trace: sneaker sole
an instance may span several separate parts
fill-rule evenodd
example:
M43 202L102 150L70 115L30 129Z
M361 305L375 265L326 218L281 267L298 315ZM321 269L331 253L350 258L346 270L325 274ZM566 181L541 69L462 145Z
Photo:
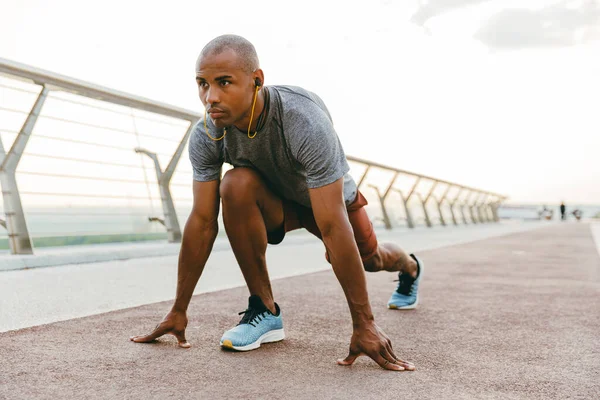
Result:
M260 336L256 341L245 346L234 346L230 340L225 340L220 344L224 348L230 349L238 351L248 351L256 349L260 347L262 343L268 343L277 342L283 340L285 337L284 329L279 329L275 330L272 330Z
M418 295L415 303L405 306L397 306L394 304L388 304L388 309L401 310L411 310L416 308L418 304L419 299Z

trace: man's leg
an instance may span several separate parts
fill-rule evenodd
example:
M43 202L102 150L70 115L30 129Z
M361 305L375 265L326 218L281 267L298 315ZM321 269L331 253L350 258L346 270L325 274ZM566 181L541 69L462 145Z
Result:
M391 243L385 243L379 244L370 219L364 208L367 202L363 195L359 192L355 201L348 208L348 217L353 229L356 242L363 261L364 269L368 272L372 272L385 271L406 273L414 277L417 277L417 264L413 258L400 247Z
M251 169L238 167L231 170L226 173L220 185L220 193L222 200L224 225L235 256L243 274L251 295L256 295L260 297L266 307L272 312L276 312L274 301L266 264L267 232L275 231L282 228L284 221L284 214L282 200L269 190L258 173Z
M369 272L387 271L398 273L398 285L388 302L388 308L395 309L414 309L418 303L418 290L423 264L416 256L408 254L395 244L387 243L379 245L372 225L364 208L366 201L359 193L356 201L348 207L348 216L353 229L358 248L361 254L365 270Z
M374 272L383 271L407 273L413 277L417 277L417 263L413 258L400 247L392 243L383 243L378 246L376 254L370 258L363 261L364 267L367 272Z
M368 272L372 272L385 271L406 273L416 278L418 269L417 264L413 258L400 247L391 243L387 243L379 244L371 222L363 206L368 204L363 195L359 192L355 201L348 206L348 216L363 263L364 269ZM305 216L304 227L316 236L322 238L312 215ZM329 257L326 252L326 258L329 263Z

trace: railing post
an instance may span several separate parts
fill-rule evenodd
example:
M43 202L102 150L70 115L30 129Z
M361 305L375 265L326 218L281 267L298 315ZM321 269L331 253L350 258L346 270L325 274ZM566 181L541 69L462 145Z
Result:
M477 224L478 223L477 218L475 214L475 209L478 203L479 197L480 199L480 193L478 192L472 204L469 205L469 210L472 222L475 224Z
M385 228L389 230L393 229L392 228L391 222L385 206L385 197L382 196L377 186L373 185L368 185L376 191L378 199L379 199L382 212L382 219L384 223Z
M477 213L479 220L480 223L485 223L486 221L483 214L483 208L488 197L488 195L484 193L483 192L481 198L477 207Z
M368 185L373 188L374 188L377 193L381 205L383 221L386 229L391 230L392 228L392 224L385 206L385 201L391 190L393 185L395 182L399 174L400 173L396 172L386 190L382 195L376 185Z
M164 221L151 217L148 219L160 222L166 227L168 235L168 241L172 243L177 242L181 242L182 235L169 185L172 177L188 139L195 125L191 122L189 127L179 144L175 152L168 165L163 172L156 154L141 148L136 148L134 152L145 154L153 160L154 164L161 197L161 201L163 209Z
M434 196L434 198L436 201L439 214L440 222L442 226L446 226L446 223L443 215L442 208L443 203L445 200L452 185L448 184L447 188L442 196L439 200Z
M414 194L417 187L420 182L420 177L417 177L411 189L406 197L404 195L402 191L398 189L393 188L392 190L400 194L404 206L407 222L407 226L412 229L415 227L414 220L412 217L412 214L408 205L408 203L413 194Z
M368 165L367 166L361 178L357 184L357 189L360 189L360 187L364 182L371 167L372 166Z
M484 216L486 220L486 222L493 222L493 219L491 215L492 209L492 205L493 201L490 200L484 204Z
M492 213L494 222L498 222L500 221L498 213L498 209L502 199L499 199L497 200L491 204Z
M489 204L486 200L481 206L481 211L483 219L483 220L485 223L489 223L491 220L489 216Z
M425 223L427 227L431 227L432 226L431 222L429 218L428 212L425 205L425 201L420 193L416 193L416 194L419 199L421 203L424 215Z
M463 203L462 203L460 208L462 217L463 219L463 223L466 225L468 225L468 220L465 211L465 207L468 208L469 206L469 200L471 197L473 193L474 192L470 190L468 194L465 198Z
M458 224L457 220L456 219L454 209L455 205L457 202L463 189L461 186L458 191L455 198L449 203L450 205L450 209L453 222L453 223L456 227Z
M418 192L417 194L419 197L422 203L423 210L425 218L425 222L427 227L432 227L432 224L430 219L429 216L426 205L427 203L438 183L438 181L434 181L434 182L429 192L425 198L425 200Z
M15 139L7 155L0 137L0 181L5 209L6 221L2 221L8 232L10 249L12 254L33 254L33 244L28 229L20 196L16 179L16 169L20 161L25 148L31 136L34 127L40 114L41 110L50 91L47 87L43 86L35 102L19 133Z

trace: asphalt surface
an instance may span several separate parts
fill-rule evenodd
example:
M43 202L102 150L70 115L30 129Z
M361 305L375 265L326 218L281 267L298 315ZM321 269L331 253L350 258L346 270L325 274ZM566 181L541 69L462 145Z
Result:
M331 270L273 281L274 294L283 311L287 339L244 354L221 350L217 344L222 333L238 322L238 312L246 308L247 289L237 288L194 296L190 310L187 336L193 347L180 350L171 336L152 344L134 344L127 339L133 334L140 334L154 326L170 306L170 301L35 327L0 334L0 399L50 398L239 398L398 398L423 399L473 398L532 399L565 398L600 399L600 258L588 224L563 224L419 253L425 264L419 309L404 312L387 310L385 304L394 287L390 273L368 274L369 292L377 323L391 337L397 355L416 364L416 372L386 372L368 358L359 358L352 367L336 366L336 359L346 355L351 332L350 318L342 292Z
M128 248L137 251L147 249L149 257L136 257L130 259L2 271L0 266L0 332L14 330L164 301L173 300L176 290L178 253L164 256L155 256L155 243L120 245L77 248L53 249L47 251L67 255L73 249L81 260L90 255L93 260L99 252L121 251ZM545 220L540 222L516 223L507 222L450 227L418 228L410 231L398 229L377 233L380 240L401 243L406 250L417 252L533 229L548 225ZM305 231L295 231L286 237L282 244L267 247L267 263L271 280L320 271L330 270L331 266L325 261L323 244L317 238ZM198 294L244 286L245 282L228 242L217 240L194 294ZM45 255L39 255L37 262L44 261ZM159 248L166 243L158 243Z

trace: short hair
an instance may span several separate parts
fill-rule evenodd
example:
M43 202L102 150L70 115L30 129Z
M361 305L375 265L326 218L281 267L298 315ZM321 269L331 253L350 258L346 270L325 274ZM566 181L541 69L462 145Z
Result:
M217 55L229 49L233 50L238 55L242 69L248 72L252 72L259 68L259 60L254 46L246 39L237 35L228 34L219 36L210 41L202 50L198 59L198 65L201 58L210 55Z

